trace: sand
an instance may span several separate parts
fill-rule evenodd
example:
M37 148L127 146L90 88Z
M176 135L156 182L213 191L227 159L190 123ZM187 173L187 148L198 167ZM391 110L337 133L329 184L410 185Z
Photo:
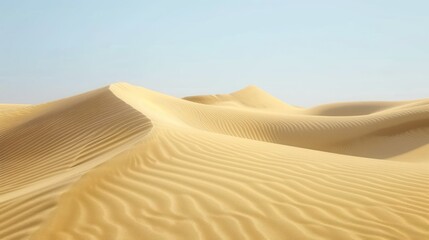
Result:
M414 239L429 239L429 99L398 102L364 102L329 104L306 109L286 104L254 86L229 94L177 98L125 83L117 83L91 92L39 105L0 105L0 239L200 239Z

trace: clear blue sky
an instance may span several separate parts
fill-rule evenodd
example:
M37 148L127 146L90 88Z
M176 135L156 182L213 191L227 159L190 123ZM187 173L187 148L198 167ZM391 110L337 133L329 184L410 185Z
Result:
M113 82L124 81L176 96L232 92L253 83L290 104L308 106L326 102L360 100L392 100L422 98L429 98L429 0L357 0L233 1L151 1L31 0L13 1L0 1L0 103L40 103L98 88Z

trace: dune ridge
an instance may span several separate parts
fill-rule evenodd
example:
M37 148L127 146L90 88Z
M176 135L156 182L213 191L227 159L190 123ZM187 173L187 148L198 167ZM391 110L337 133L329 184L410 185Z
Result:
M274 97L268 93L261 89L255 86L251 85L238 91L228 94L205 95L184 97L183 99L194 102L199 103L211 105L230 106L239 107L243 107L260 110L278 111L281 112L296 112L300 110L300 108L289 105Z
M343 103L306 109L290 106L254 86L229 94L177 98L125 83L119 83L81 95L35 106L9 107L0 114L0 239L427 239L429 235L429 160L429 106L426 100L389 103Z
M220 106L195 104L191 102L183 101L141 88L135 87L125 84L118 84L112 88L118 95L130 102L133 107L150 115L151 120L158 117L152 113L161 109L163 116L155 122L163 123L168 120L167 124L190 128L197 128L201 130L245 138L330 152L366 157L383 158L383 154L376 151L347 151L356 144L372 145L374 149L380 149L384 151L383 146L378 147L383 141L375 142L371 140L380 136L399 135L415 130L426 130L429 126L429 108L425 105L394 109L384 112L383 114L342 117L311 116L299 113L280 113L276 110L272 112L266 112L252 111L247 108L237 108L233 109ZM412 142L401 152L401 148L397 148L397 155L409 150L418 148L427 145L428 139L423 136ZM154 109L148 110L148 104L136 100L143 95L160 100ZM427 155L422 156L421 160L426 160Z

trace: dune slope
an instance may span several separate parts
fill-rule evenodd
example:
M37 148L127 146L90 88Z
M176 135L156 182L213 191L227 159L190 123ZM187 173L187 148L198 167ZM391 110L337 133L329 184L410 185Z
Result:
M92 92L46 104L13 108L0 114L0 123L4 126L0 131L0 239L355 239L427 239L429 235L429 154L429 107L424 100L372 106L368 109L357 103L350 104L360 109L354 114L344 114L345 105L310 109L298 109L282 103L253 86L232 94L213 97L202 96L180 99L124 83L119 83Z
M0 216L0 239L5 239L7 235L12 239L21 239L28 234L28 228L33 228L34 222L42 222L44 214L54 207L56 199L64 187L77 179L91 169L127 148L144 137L151 128L150 120L115 96L107 87L85 94L67 99L28 108L22 111L0 115L0 122L14 126L0 132L0 209L2 209Z

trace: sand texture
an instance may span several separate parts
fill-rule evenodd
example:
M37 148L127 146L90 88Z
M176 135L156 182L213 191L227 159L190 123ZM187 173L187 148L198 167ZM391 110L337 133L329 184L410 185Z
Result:
M39 105L12 105L0 104L0 239L66 240L71 239L181 239L185 240L198 239L372 239L429 240L429 99L398 102L364 102L331 104L308 108L300 108L286 104L253 85L231 94L192 96L181 99L125 83L117 83L91 92Z

